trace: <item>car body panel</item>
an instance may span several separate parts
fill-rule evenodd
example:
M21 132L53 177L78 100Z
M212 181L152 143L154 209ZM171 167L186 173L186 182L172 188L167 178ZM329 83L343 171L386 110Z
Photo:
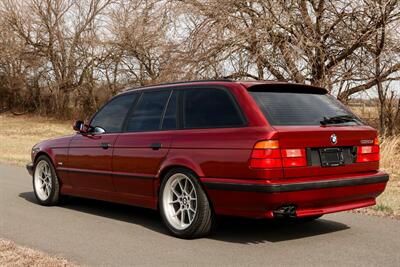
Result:
M161 165L168 153L172 137L167 131L159 131L157 132L144 132L124 133L120 134L114 146L113 155L113 180L116 192L133 195L137 197L144 197L150 198L154 197L154 185L156 176ZM155 149L151 147L153 145L160 145L160 149Z
M269 169L253 169L248 165L254 145L260 140L279 140L281 148L333 147L358 145L362 140L373 140L377 134L376 130L368 126L271 126L247 90L251 87L271 84L291 86L287 83L258 81L254 82L240 82L210 81L172 84L152 86L129 90L139 92L152 89L183 90L193 87L201 89L212 87L225 88L233 95L245 118L245 125L240 127L201 129L182 129L161 131L121 133L96 135L79 134L45 141L34 146L32 156L33 163L38 155L46 154L51 158L61 181L61 193L157 209L160 184L165 174L172 168L182 167L188 169L198 176L209 198L214 211L218 214L265 218L274 217L273 210L283 205L292 204L297 205L297 216L310 216L373 205L377 196L385 189L386 181L326 188L318 188L289 192L257 192L242 190L228 190L231 184L279 185L316 182L321 183L331 180L359 179L387 175L379 171L379 162L357 163L334 167L317 167L313 166ZM337 135L338 144L332 144L329 137L333 134ZM296 85L300 91L314 87L306 85ZM161 149L152 149L151 144L161 144ZM110 147L106 149L101 148L101 143L109 143ZM210 183L219 183L219 188L209 187Z
M375 199L385 188L388 177L384 172L368 172L359 174L322 176L317 180L313 177L304 177L294 180L273 181L263 180L265 181L242 179L243 180L231 179L203 178L201 179L213 204L218 214L247 216L261 218L270 218L274 217L273 211L284 205L289 205L294 204L297 208L297 216L307 216L318 215L355 208L352 203L358 208L373 205L375 204ZM254 185L269 188L273 185L277 186L316 183L314 184L333 181L347 181L351 182L355 180L372 179L376 177L381 179L376 181L345 186L326 186L319 188L313 189L291 190L279 192L264 192L261 190L254 190ZM243 185L234 189L230 185ZM214 186L210 186L216 183L220 185L218 189ZM249 189L248 185L253 185L253 189Z
M118 134L86 135L76 134L71 141L68 153L68 163L58 170L67 173L72 186L76 188L84 188L92 190L109 191L113 191L112 172L112 157L113 147ZM109 144L109 148L105 149L101 146L103 144Z

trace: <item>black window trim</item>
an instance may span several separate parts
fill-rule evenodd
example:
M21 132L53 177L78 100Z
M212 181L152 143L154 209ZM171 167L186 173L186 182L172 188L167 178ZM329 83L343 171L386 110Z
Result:
M121 130L120 132L106 133L104 134L129 133L137 133L165 131L188 130L194 129L198 130L203 129L212 129L235 128L243 128L248 126L248 121L241 108L236 98L232 93L229 88L225 86L217 85L185 85L183 86L171 86L160 88L149 88L137 89L125 93L119 94L115 96L108 101L92 116L91 122L96 115L110 102L118 97L122 97L128 95L132 95L136 94L138 95L132 105L124 119ZM192 89L211 89L222 90L226 92L230 98L241 119L243 123L240 125L228 125L224 126L202 127L194 127L196 128L188 127L184 127L184 92ZM159 129L158 130L134 131L127 131L128 118L132 115L136 108L138 103L142 97L144 93L149 92L154 92L157 91L171 91L163 111ZM171 98L174 91L176 91L177 95L177 122L176 120L177 125L176 129L162 129L163 122L165 114L169 104Z
M174 92L174 90L173 88L170 92L170 93L166 102L166 104L162 113L159 126L159 130L164 130L162 128L163 126L164 120L169 104L171 99ZM177 126L177 118L175 118L175 122ZM177 107L174 108L177 109ZM171 129L168 129L168 130L171 130ZM165 130L167 130L167 129L164 129ZM172 131L173 130L175 129L172 129Z
M248 125L248 121L238 103L236 99L230 90L224 86L208 85L199 85L195 86L186 86L181 94L181 104L180 102L181 116L180 115L182 130L199 129L213 129L234 128L240 128L247 127ZM217 90L221 90L227 93L227 94L231 100L236 110L237 111L242 122L242 124L238 125L225 125L221 126L203 127L185 127L184 122L185 117L184 110L185 110L184 105L184 97L185 91L187 91L193 89L198 89L196 88L208 89Z

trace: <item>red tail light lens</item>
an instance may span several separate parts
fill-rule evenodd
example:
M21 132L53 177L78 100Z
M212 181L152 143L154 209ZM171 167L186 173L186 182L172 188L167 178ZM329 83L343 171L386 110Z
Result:
M280 168L282 167L281 152L279 148L279 142L276 140L268 140L262 141L256 143L252 152L250 162L250 167L252 168L259 169Z
M307 166L306 152L305 149L279 149L279 142L276 140L270 140L266 141L257 142L252 152L250 162L250 168L261 169L275 168L288 167L300 167Z
M378 161L380 160L380 156L379 154L380 150L379 145L373 145L369 146L359 146L357 149L357 158L356 162L358 163L367 162L371 162Z
M278 168L282 167L282 161L279 157L279 159L251 159L250 164L250 168L261 169Z
M281 151L278 149L256 149L252 151L251 159L266 159L264 158L280 159L281 157Z

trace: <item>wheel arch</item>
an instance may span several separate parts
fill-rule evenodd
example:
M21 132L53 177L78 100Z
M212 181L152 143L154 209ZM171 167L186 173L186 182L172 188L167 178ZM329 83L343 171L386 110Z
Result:
M58 171L57 171L54 159L49 153L43 150L40 150L35 156L33 160L34 167L35 166L37 161L40 156L46 156L50 161L53 166L55 172L58 180L61 186L62 185L64 184L64 181L61 179L60 178Z
M43 151L39 151L35 156L34 160L33 161L34 165L36 163L37 159L41 156L45 156L50 159L54 167L54 162L52 158L47 152Z
M163 166L160 170L156 178L157 183L156 184L156 191L157 195L158 195L161 184L163 180L168 172L174 169L182 168L193 173L194 174L198 177L200 177L202 172L200 172L191 166L189 166L185 164L180 164L174 163L176 164L171 164Z

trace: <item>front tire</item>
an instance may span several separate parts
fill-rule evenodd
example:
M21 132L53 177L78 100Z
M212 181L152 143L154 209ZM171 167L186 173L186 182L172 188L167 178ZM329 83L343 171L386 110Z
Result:
M159 208L161 216L164 222L171 234L177 237L187 239L200 237L208 235L212 230L214 223L214 216L209 201L196 176L191 172L183 168L179 168L168 172L163 180L160 189Z
M50 159L47 156L43 155L36 160L34 167L33 176L33 187L36 198L39 204L46 206L58 205L60 196L60 187L58 179L53 165Z

